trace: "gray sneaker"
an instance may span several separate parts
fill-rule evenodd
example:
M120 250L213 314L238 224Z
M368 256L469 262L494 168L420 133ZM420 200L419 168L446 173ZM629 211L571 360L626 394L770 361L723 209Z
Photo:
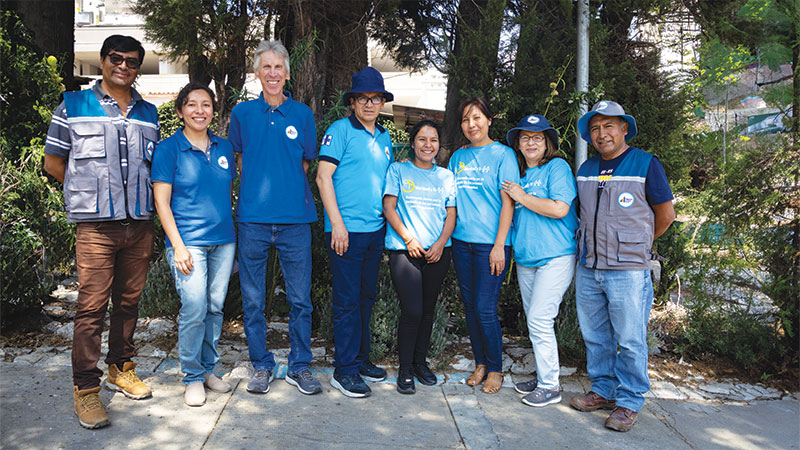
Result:
M253 376L250 380L246 388L248 392L255 393L259 393L263 394L269 392L270 383L274 378L273 372L270 370L256 370Z
M524 395L531 394L536 388L538 384L538 380L535 378L525 382L515 383L515 390L519 393Z
M308 395L312 395L322 391L321 383L314 378L309 369L305 369L295 374L287 373L285 380L288 384L295 386L302 393Z
M561 401L561 390L559 386L554 389L548 389L540 387L537 387L533 392L523 397L521 401L528 406L541 407L551 404L558 403Z

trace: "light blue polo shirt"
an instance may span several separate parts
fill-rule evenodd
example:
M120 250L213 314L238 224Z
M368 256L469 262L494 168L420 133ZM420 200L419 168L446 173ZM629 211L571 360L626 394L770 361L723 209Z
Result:
M520 204L516 204L512 229L515 262L526 267L538 267L544 265L553 258L576 253L575 233L578 226L577 212L574 204L577 194L575 179L568 163L560 158L554 158L543 165L527 169L524 177L520 183L526 193L538 197L561 201L571 206L567 215L560 219L550 218L534 212Z
M263 93L256 99L238 104L232 110L228 136L236 153L241 153L242 171L236 218L237 222L287 224L316 222L317 215L307 176L303 169L302 160L314 160L317 156L316 141L316 130L313 113L309 107L292 99L288 92L284 92L288 99L274 109L264 100Z
M193 146L184 135L183 128L158 144L154 153L151 172L153 182L164 182L172 185L170 206L181 238L186 246L203 246L218 245L235 242L236 237L232 214L231 194L232 180L237 176L232 146L228 141L209 132L211 143L208 158L203 151ZM170 239L166 238L166 246L171 246Z
M446 217L446 208L456 206L454 174L449 170L435 165L430 169L422 169L409 161L402 163L395 163L390 166L386 176L386 184L383 196L390 195L398 198L396 210L406 228L417 238L423 248L428 249L441 235ZM406 250L407 246L392 226L387 226L385 248L392 250ZM446 247L451 246L451 240L447 239Z
M338 120L328 128L322 141L319 154L320 161L326 161L338 165L332 177L339 210L348 232L373 232L382 228L386 222L382 213L382 196L384 189L386 172L393 159L392 143L389 133L381 126L376 124L375 135L367 131L354 115ZM326 210L325 217L325 231L330 232L332 227Z
M519 182L518 164L513 150L497 141L482 147L470 147L457 150L450 159L449 168L455 175L457 190L457 223L452 237L470 243L494 244L497 233L502 202L501 196L502 184L505 180ZM510 245L512 234L508 233L505 245Z

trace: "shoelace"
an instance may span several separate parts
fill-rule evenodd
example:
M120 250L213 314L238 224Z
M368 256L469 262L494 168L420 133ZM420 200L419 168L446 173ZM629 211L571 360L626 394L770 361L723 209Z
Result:
M120 376L128 382L132 384L137 383L141 381L137 376L135 370L136 369L129 369L128 371L122 372Z
M260 371L256 371L253 377L254 379L259 380L264 379L268 379L269 377L268 371L264 371L258 370Z
M95 394L90 394L84 395L80 397L80 404L82 408L86 410L90 410L97 409L103 407L98 394L94 393Z
M303 370L303 371L297 374L302 380L307 381L313 381L313 377L310 371L308 370Z

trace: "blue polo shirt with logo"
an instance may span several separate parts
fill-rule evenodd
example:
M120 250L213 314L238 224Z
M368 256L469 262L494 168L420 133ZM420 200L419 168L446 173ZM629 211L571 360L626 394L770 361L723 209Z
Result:
M384 196L389 195L398 197L396 210L406 228L416 237L423 248L428 249L438 240L441 235L446 217L446 207L456 207L454 175L450 170L435 165L430 169L421 169L409 161L402 163L393 163L387 172ZM407 246L393 227L388 226L385 241L385 248L392 250L406 250ZM446 247L451 245L451 240L447 239Z
M262 94L256 99L238 104L232 110L228 136L235 152L239 153L242 160L242 172L236 218L237 222L287 224L316 222L317 215L307 176L303 168L302 161L317 158L316 131L313 113L307 105L293 100L288 92L283 92L288 98L280 105L274 108L266 102Z
M452 238L471 243L494 244L498 229L502 201L501 197L502 183L506 180L519 182L519 172L518 165L513 149L497 142L480 147L469 147L457 150L450 159L449 168L455 175L457 190L457 223ZM508 233L505 245L511 245L511 233Z
M374 136L358 120L353 114L347 118L339 119L329 127L322 141L319 154L320 161L327 161L337 166L332 178L339 210L348 232L374 232L383 227L386 222L382 213L382 197L387 169L393 161L392 143L388 130L376 124ZM325 232L331 231L330 219L325 211Z
M192 145L184 135L182 128L174 134L158 144L154 153L151 172L153 182L164 182L172 185L170 206L181 238L186 246L203 246L218 245L235 242L236 238L232 210L231 197L232 181L237 176L232 146L228 141L209 132L210 146L208 154ZM168 237L165 245L171 246Z

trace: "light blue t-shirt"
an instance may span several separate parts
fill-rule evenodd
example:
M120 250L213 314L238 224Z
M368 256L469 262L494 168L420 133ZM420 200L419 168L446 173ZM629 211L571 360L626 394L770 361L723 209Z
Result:
M365 129L355 116L337 120L327 130L320 147L319 160L330 162L338 166L332 177L338 207L348 232L373 232L383 228L385 221L382 211L382 197L387 169L393 161L392 144L388 131L376 123L375 135ZM332 227L326 210L325 217L325 231L330 232Z
M520 204L515 205L514 217L511 235L514 248L515 262L526 267L538 267L544 265L553 258L576 253L575 234L578 224L575 202L577 194L575 179L567 162L560 158L554 158L543 165L527 169L524 177L520 183L526 193L538 197L561 201L571 206L566 216L560 219L550 218L534 212Z
M236 241L231 202L231 191L232 181L236 176L233 148L228 141L209 132L210 146L208 155L191 145L180 128L175 134L159 143L154 153L151 171L152 181L172 184L170 205L178 231L184 244L188 246L207 246L231 243ZM170 239L166 238L166 246L171 246Z
M430 169L421 169L410 161L402 163L395 163L390 166L386 176L386 185L384 191L384 196L389 195L397 197L397 212L406 228L416 237L423 248L428 249L438 240L441 235L447 214L446 208L456 206L454 174L449 170L435 165ZM385 241L385 247L390 250L406 250L407 246L392 226L388 226ZM450 239L447 240L446 247L451 245Z
M501 196L502 184L505 180L519 182L518 164L513 150L497 141L482 147L470 147L458 150L452 156L449 163L449 168L455 175L457 190L457 223L452 237L470 243L494 244L497 233L502 202ZM508 233L505 245L510 245L512 234Z

